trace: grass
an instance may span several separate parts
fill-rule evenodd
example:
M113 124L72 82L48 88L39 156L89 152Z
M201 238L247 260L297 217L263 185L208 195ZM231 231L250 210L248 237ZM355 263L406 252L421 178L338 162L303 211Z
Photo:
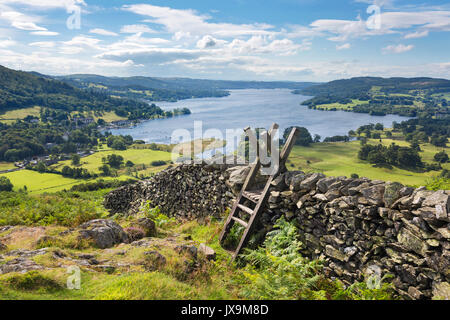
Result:
M14 163L4 162L0 162L0 171L11 170L9 169L14 169L15 167Z
M103 146L100 151L90 156L81 159L81 163L80 167L84 168L94 173L100 173L98 169L102 164L102 158L112 154L117 154L124 157L125 162L129 160L133 162L139 170L139 174L143 174L149 176L167 168L172 158L171 153L162 151L156 151L149 149L130 149L123 151L117 151ZM49 173L39 173L35 171L27 170L22 170L13 172L1 174L0 176L5 176L11 181L14 186L14 190L23 189L25 185L29 193L33 194L50 193L65 190L69 190L72 186L88 182L92 182L98 179L84 180L80 180L64 177L62 175ZM105 180L116 179L125 180L129 178L126 168L119 171L119 177L101 177ZM60 170L65 166L72 166L71 160L66 160L51 167ZM0 165L0 171L14 168L14 164L1 162ZM165 161L168 165L158 166L152 166L151 163L155 161Z
M360 141L353 141L346 143L321 143L313 144L309 147L295 146L289 158L290 162L295 167L288 167L289 170L299 169L305 171L310 171L321 172L329 176L345 176L350 177L354 172L362 177L366 177L372 179L401 182L406 185L411 185L415 186L426 185L428 181L439 174L439 172L434 172L418 173L396 168L391 169L383 168L375 168L370 163L358 159L358 152L360 148ZM432 162L434 155L443 149L428 144L420 146L424 152L419 153L425 162ZM383 139L383 144L388 145L394 142L399 145L410 145L403 141ZM369 140L369 143L376 144L379 140ZM450 164L444 164L443 168L450 168Z
M343 110L347 111L348 110L352 110L354 106L359 105L366 104L370 103L367 101L363 101L355 99L354 100L353 98L352 103L347 104L335 103L326 104L318 105L315 107L319 110L330 110L334 109L339 110Z
M33 116L40 117L40 111L41 107L37 106L33 107L21 109L18 109L5 112L5 113L0 115L0 121L3 122L14 122L14 121L19 119L23 119L30 115Z
M103 197L108 190L100 190L100 191L81 193L61 193L41 195L32 195L24 193L5 192L1 193L0 202L0 225L15 225L44 226L55 225L68 227L77 225L90 220L106 216L107 212L102 205Z
M26 185L28 193L33 194L52 193L64 190L69 190L72 186L88 182L93 182L99 179L84 180L80 180L64 177L61 175L49 173L40 173L30 170L21 170L18 171L2 174L0 176L4 176L8 178L14 186L14 190L23 189ZM103 177L100 179L111 180L115 179L124 180L130 178L126 176L121 176L116 178L110 177Z
M239 268L230 262L230 256L219 246L218 237L222 226L220 222L211 220L201 223L193 221L185 223L177 223L164 230L164 235L158 238L151 238L153 245L147 248L123 244L107 250L101 250L91 246L78 247L69 245L62 245L65 241L46 242L49 252L30 259L49 269L20 274L14 273L0 275L0 299L59 300L76 300L83 299L106 300L211 300L262 299L270 298L279 299L319 298L324 299L337 297L341 299L358 298L390 298L382 292L368 291L364 288L364 293L355 292L351 297L347 289L341 288L339 283L324 279L314 266L319 264L300 257L298 253L291 252L288 257L280 256L276 253L278 240L268 250L262 249L255 251L266 263L267 268L259 269L251 264L244 268ZM96 259L117 266L114 272L96 272L81 266L81 290L68 290L65 285L69 275L66 268L61 268L60 265L74 265L73 261L56 258L52 253L57 250L68 257L75 257L82 253L94 255ZM47 226L49 227L19 228L7 231L10 241L7 246L12 249L28 244L28 249L36 249L36 230L40 231L39 236L46 235L54 238L70 237L70 235L60 236L63 227ZM190 256L177 253L174 249L176 245L183 243L189 235L195 244L204 243L216 250L218 260L209 262L199 257L194 265ZM146 252L155 250L166 258L166 263L155 268L149 268ZM284 271L277 274L269 274L281 266ZM185 271L188 264L195 266L193 271ZM117 219L122 226L130 221ZM277 258L277 263L270 264L276 254ZM270 289L264 282L271 280ZM294 243L289 237L284 242ZM286 279L285 272L290 272ZM92 196L100 198L98 194Z
M151 162L160 160L169 162L172 158L171 153L167 152L150 150L151 149L129 149L122 151L107 149L96 153L92 155L81 159L81 167L86 169L92 172L99 173L98 168L103 165L102 158L112 154L116 154L122 156L126 162L131 161L136 165L146 164L146 166L150 166ZM59 163L53 166L54 168L61 169L65 166L72 166L71 161L67 160Z
M82 181L70 178L66 178L62 176L57 174L43 173L42 174L34 171L28 170L22 170L13 172L0 175L5 176L11 181L14 186L14 190L22 189L25 185L30 193L57 192L66 189L70 189L71 186L81 183Z

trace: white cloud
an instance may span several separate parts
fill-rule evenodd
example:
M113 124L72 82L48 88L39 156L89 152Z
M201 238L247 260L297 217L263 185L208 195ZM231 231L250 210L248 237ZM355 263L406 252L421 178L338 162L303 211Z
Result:
M114 32L99 28L95 28L90 30L89 33L101 35L106 36L118 36L118 34Z
M81 0L1 0L2 4L8 4L12 5L16 4L20 5L24 5L37 8L46 9L67 8L76 5L80 6L81 5L85 6L86 5L85 1Z
M410 34L409 38L427 36L429 31L450 31L450 11L438 10L433 11L401 12L402 11L390 12L382 12L380 16L381 25L379 29L371 29L367 27L367 22L360 17L354 20L320 19L313 22L308 26L291 25L288 33L291 38L331 35L328 39L332 41L345 41L351 38L361 38L365 37L398 33L403 30L420 27L420 31Z
M80 47L72 46L63 46L59 49L59 53L66 55L73 55L81 53L84 49Z
M62 43L67 46L86 46L96 48L98 48L98 46L97 46L101 40L94 38L86 36L80 35L81 36L77 36L68 41Z
M267 24L244 24L216 23L208 22L211 17L207 15L199 15L193 10L185 10L173 9L169 7L164 7L145 4L125 5L122 9L143 16L150 17L147 22L163 25L168 32L175 34L179 32L189 33L192 35L203 35L208 34L214 36L232 37L244 35L265 35L274 34L274 31L268 31L274 27Z
M51 41L44 41L42 42L35 42L28 44L31 46L43 48L53 48L55 45L55 43Z
M206 36L205 36L197 42L197 47L201 49L211 48L216 46L218 40L213 37L208 35Z
M428 36L429 32L428 30L423 30L425 31L419 31L411 33L406 34L404 37L406 39L411 39L420 38Z
M0 48L5 48L13 46L17 44L15 41L8 39L6 40L0 40Z
M336 45L336 49L339 50L343 50L350 49L351 47L350 43L346 43L341 45Z
M35 31L30 33L33 35L44 36L56 36L60 34L58 32L46 31Z
M302 44L295 44L292 40L288 39L283 39L270 41L269 37L259 36L253 36L246 41L239 39L235 39L226 47L234 53L241 54L266 54L287 55L291 55L295 54L299 51L303 51L311 49L311 42L304 40Z
M41 27L36 24L40 19L36 17L29 16L17 11L5 11L0 13L0 18L4 19L8 21L12 27L22 30L33 31L47 31L47 28Z
M198 57L203 54L200 50L195 50L172 48L147 48L145 49L127 49L105 52L100 54L96 56L96 58L112 60L117 61L123 61L132 60L138 63L145 63L160 64L182 59L193 59Z
M135 24L137 25L126 25L121 28L120 32L123 33L155 33L157 32L145 25L139 24L141 25Z
M384 48L383 49L383 53L395 53L397 54L406 52L412 50L414 47L414 45L407 45L400 44L396 45L390 45Z

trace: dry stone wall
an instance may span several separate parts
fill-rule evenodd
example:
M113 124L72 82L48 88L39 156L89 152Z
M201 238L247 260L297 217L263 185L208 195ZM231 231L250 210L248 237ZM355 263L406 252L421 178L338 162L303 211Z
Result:
M140 209L142 205L150 201L152 207L158 206L163 213L173 217L185 219L190 219L208 216L220 217L232 203L234 196L231 189L226 182L230 179L230 174L227 170L227 166L201 164L195 165L181 165L167 169L155 175L152 179L135 184L122 187L108 194L105 198L104 205L111 213L136 214Z
M445 294L449 299L450 261L450 241L449 216L450 208L449 191L429 191L422 188L416 189L405 187L398 183L394 183L364 179L349 179L345 177L327 177L317 173L289 172L275 180L269 201L268 209L263 217L263 223L272 223L282 216L296 223L304 248L303 253L313 258L322 258L325 262L325 272L330 277L336 277L348 283L365 280L366 276L378 270L381 276L389 274L394 276L393 283L402 297L414 299L430 298L434 295Z
M326 276L338 278L349 284L355 281L363 281L369 273L393 274L393 283L398 293L404 298L425 299L435 296L450 298L450 196L450 191L429 191L424 188L414 189L394 183L364 179L351 179L344 177L326 177L320 173L287 172L276 179L273 183L268 205L260 220L267 229L283 216L296 224L299 229L299 235L304 245L303 254L312 258L321 258L325 263ZM238 192L248 172L248 167L234 167L207 165L182 165L162 172L149 181L121 188L109 194L105 200L105 206L113 212L135 213L146 199L161 207L164 213L183 218L194 218L209 215L219 217L233 203L233 193Z

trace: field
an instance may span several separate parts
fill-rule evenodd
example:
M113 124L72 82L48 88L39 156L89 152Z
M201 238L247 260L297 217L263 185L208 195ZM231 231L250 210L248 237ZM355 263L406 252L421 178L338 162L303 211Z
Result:
M86 169L91 172L99 174L100 172L98 168L103 165L102 158L112 154L120 155L124 158L124 162L131 161L135 166L131 168L122 168L118 171L119 179L127 179L136 173L140 176L148 177L165 169L169 166L172 160L172 152L153 150L148 148L148 145L137 145L132 148L123 151L113 150L103 145L92 155L81 159L81 163L79 167ZM5 176L10 179L16 191L26 186L28 191L32 194L48 193L57 192L65 189L69 189L73 186L79 184L86 183L86 180L67 178L57 174L45 173L42 174L31 170L23 170L3 174L0 176ZM71 160L66 160L52 166L52 168L61 171L64 166L68 166L73 167ZM2 162L0 165L0 171L14 168L14 164ZM203 150L211 145L212 141L207 140L203 141ZM165 161L166 165L151 165L155 161ZM213 145L217 146L223 146L223 141L218 141ZM101 177L105 180L118 178ZM168 150L174 146L167 146ZM182 144L182 148L188 146Z
M140 165L144 164L147 166L151 166L151 162L160 160L170 162L171 160L171 153L167 152L150 150L151 149L130 149L122 151L113 150L109 149L105 149L90 156L81 159L81 167L86 169L92 172L99 173L98 168L103 165L102 158L107 156L113 154L119 155L123 157L125 162L132 161L136 165ZM52 166L57 169L61 169L65 166L72 166L71 161L69 160L58 163L59 164Z
M14 169L15 167L13 163L4 162L0 162L0 171L11 170L9 169Z
M30 116L34 116L39 117L40 115L40 111L41 107L36 106L31 108L18 109L10 111L8 111L5 113L0 115L0 122L9 123L11 123L19 119L23 119L30 115Z
M347 104L335 103L326 104L318 105L315 107L319 110L327 110L325 111L332 110L342 110L346 111L351 110L354 106L359 105L368 104L368 101L363 101L354 99L353 98L352 103Z
M89 182L93 182L98 179L84 180L80 180L69 178L67 178L57 174L45 173L41 173L29 170L22 170L0 175L1 176L5 176L11 181L14 186L14 190L17 191L25 186L30 194L52 193L64 190L64 189L69 190L72 186ZM125 180L129 178L128 176L121 176L116 178L110 177L102 177L103 180L111 180L116 179L121 180Z
M346 143L323 143L313 144L309 147L305 147L295 146L289 158L290 163L289 170L299 169L305 171L310 171L321 172L329 176L350 176L355 173L362 177L388 181L394 181L409 185L417 186L424 185L435 176L439 175L439 172L434 171L423 173L418 173L396 168L391 169L383 168L376 168L366 161L359 160L357 156L360 148L360 141L353 141ZM424 162L431 163L434 155L443 149L428 145L420 145L423 151L420 154ZM399 145L409 145L406 142L383 139L383 144L389 145L393 142ZM378 143L378 140L369 140L369 143L374 144ZM444 164L444 168L450 169L450 164Z
M136 149L130 149L123 151L114 151L109 149L105 149L81 160L81 167L85 168L92 172L99 173L98 167L102 165L102 158L112 154L117 154L123 156L126 161L130 160L140 169L138 173L147 176L165 169L169 165L159 166L151 166L151 162L161 160L170 163L172 153L147 149L140 150ZM75 185L89 182L86 180L80 180L63 177L62 175L47 173L42 174L31 170L23 170L14 172L2 174L2 176L8 177L14 186L16 191L26 186L28 191L32 194L49 193L55 192L70 188ZM72 166L70 160L58 163L52 167L59 170L66 166ZM119 179L127 179L131 177L126 174L126 170L124 169L119 172ZM0 163L0 170L6 170L14 166L8 163ZM118 178L101 177L105 180ZM146 165L145 169L141 168L143 164ZM88 180L90 182L95 180Z
M29 192L33 193L56 192L65 189L70 189L70 187L76 184L82 183L82 181L63 177L61 175L45 173L42 174L34 171L28 170L22 170L13 172L0 175L5 176L13 183L15 190L17 190L26 186Z
M89 111L91 112L86 112L82 113L84 117L93 118L96 122L100 118L109 123L114 121L127 120L128 118L119 116L114 112L113 111L109 112L95 112ZM74 116L80 112L74 112L70 115Z

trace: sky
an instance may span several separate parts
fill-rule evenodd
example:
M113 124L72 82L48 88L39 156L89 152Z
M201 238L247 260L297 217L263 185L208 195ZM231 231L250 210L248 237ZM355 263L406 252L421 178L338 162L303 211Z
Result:
M0 64L10 68L53 75L84 73L117 76L185 77L206 79L251 80L327 81L361 76L450 78L450 5L449 1L357 0L198 0L132 1L110 0L0 0Z

